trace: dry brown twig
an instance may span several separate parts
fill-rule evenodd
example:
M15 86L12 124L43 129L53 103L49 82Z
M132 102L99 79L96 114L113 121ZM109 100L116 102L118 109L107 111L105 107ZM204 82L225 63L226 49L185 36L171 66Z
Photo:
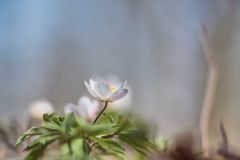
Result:
M229 150L228 141L228 137L224 126L222 122L220 122L220 130L222 138L222 144L218 150L217 151L218 154L228 160L240 160L240 155L236 155L238 154L232 152Z
M214 101L216 89L218 78L218 66L217 59L209 42L208 35L206 28L203 25L202 30L201 37L201 41L203 49L204 57L206 61L207 65L207 75L206 86L204 96L202 109L200 117L200 130L201 134L202 150L204 151L205 155L205 156L209 156L209 144L210 146L209 139L209 123L212 109Z
M220 125L219 128L220 126L220 131L222 138L222 146L221 147L226 149L227 151L229 147L228 146L228 137L224 126L222 121L220 121Z

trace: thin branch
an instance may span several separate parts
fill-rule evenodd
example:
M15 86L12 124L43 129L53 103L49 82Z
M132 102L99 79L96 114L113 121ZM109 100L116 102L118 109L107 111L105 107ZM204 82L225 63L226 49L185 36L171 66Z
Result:
M232 154L229 153L228 140L228 139L226 131L224 126L222 122L223 121L220 121L220 125L219 128L220 126L220 131L222 138L222 143L220 147L217 151L218 154L225 158L225 160L229 160L231 158L228 156Z
M224 126L221 120L220 123L220 130L223 142L222 146L223 145L222 147L226 148L228 151L229 146L228 148L228 139L226 131Z
M214 101L216 89L218 78L218 65L215 54L214 55L213 50L209 42L208 37L207 31L205 27L202 27L201 40L202 45L203 49L204 57L206 61L207 65L207 75L206 86L204 96L202 109L200 117L200 130L201 134L202 148L206 155L204 156L209 156L209 144L210 146L209 139L209 123L212 109Z

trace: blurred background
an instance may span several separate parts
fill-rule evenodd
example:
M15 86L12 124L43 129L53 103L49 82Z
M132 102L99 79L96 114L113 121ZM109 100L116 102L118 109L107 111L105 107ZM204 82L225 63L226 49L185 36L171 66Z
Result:
M28 0L18 1L0 0L0 120L7 122L13 117L22 118L25 111L33 101L42 100L47 100L54 106L57 111L62 112L64 105L69 102L76 102L80 96L89 95L85 88L83 81L90 78L116 76L122 80L127 80L132 89L131 98L128 104L132 110L140 114L147 119L157 124L158 135L171 136L185 130L192 130L197 133L199 132L199 121L206 87L208 68L203 54L204 50L200 38L202 33L200 29L203 25L207 28L210 42L218 61L219 68L216 91L210 121L211 144L216 146L219 142L219 120L223 121L228 132L230 143L240 148L240 127L238 123L240 119L240 47L240 0L184 0L180 1L170 0L123 0L119 1L107 0L66 0L51 1L47 0L35 1Z

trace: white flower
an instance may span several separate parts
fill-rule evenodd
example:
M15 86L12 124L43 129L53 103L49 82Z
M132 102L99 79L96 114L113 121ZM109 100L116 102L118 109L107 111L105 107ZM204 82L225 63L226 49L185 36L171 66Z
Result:
M122 111L126 111L130 109L131 109L132 101L132 91L129 85L128 88L128 94L126 96L119 100L113 103L109 104L109 108L114 109L112 110Z
M101 81L94 81L91 79L90 79L88 84L86 81L84 82L87 89L90 93L91 95L100 100L106 102L113 102L122 98L128 93L128 89L126 88L127 82L127 81L121 84L120 83L116 84L112 84L107 82Z
M130 84L127 84L128 92L126 96L119 100L113 103L109 104L109 108L114 109L112 110L123 111L129 110L132 104L132 93L131 86L128 85ZM121 80L115 75L109 75L105 77L105 82L106 81L111 84L116 85L121 84ZM104 80L102 77L98 76L96 76L96 79L103 80Z
M50 114L54 112L54 108L53 106L50 102L46 101L36 101L32 103L31 103L27 111L29 116L34 119L41 120L43 115L43 114L47 113Z
M71 103L67 104L64 108L64 113L67 114L72 112L77 115L80 116L81 116L89 120L93 120L95 118L98 111L100 107L99 102L95 100L91 101L88 97L82 96L84 97L80 97L79 100L78 105Z

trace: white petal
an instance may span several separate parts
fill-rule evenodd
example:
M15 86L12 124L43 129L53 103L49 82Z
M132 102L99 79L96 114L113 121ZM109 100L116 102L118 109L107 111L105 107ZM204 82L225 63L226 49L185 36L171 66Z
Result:
M94 91L86 81L84 81L86 87L89 92L93 97L98 98L99 98ZM91 84L91 81L90 82Z
M112 102L118 100L122 98L128 93L128 89L119 89L119 90L112 94L108 99L108 101Z
M94 84L94 88L93 88L95 93L96 93L97 96L101 98L101 100L103 100L108 97L110 97L108 96L112 93L111 92L107 83L103 82L95 82Z
M80 111L85 115L89 114L88 113L88 108L91 107L91 99L90 101L89 97L83 96L84 97L80 97L79 100L78 104L79 106Z
M84 117L91 119L95 118L96 115L100 107L99 103L97 102L99 101L93 100L95 101L91 101L89 97L82 96L84 97L80 97L79 102L79 108L82 114L80 114Z
M81 96L83 97L80 97L78 102L79 106L82 105L88 104L87 105L91 104L91 102L90 98L86 96Z
M91 106L87 108L88 112L88 116L90 119L94 119L96 117L98 110L99 112L100 106L100 105L98 101L92 101L91 104Z
M118 90L120 88L122 84L120 80L118 80L120 79L115 76L111 76L107 79L107 83L110 84L114 85Z
M94 82L91 78L89 81L89 83L91 88L93 89L94 87L95 80Z
M120 88L126 88L127 86L127 81L124 81L124 82L121 86Z
M38 119L42 119L42 115L46 113L50 113L49 114L54 112L54 108L52 104L50 102L46 101L37 101L32 103L31 102L29 109L28 107L28 112L29 116L31 116L33 118Z
M79 116L80 116L80 112L78 108L79 107L74 104L70 103L66 105L65 105L64 109L64 113L66 114L73 113Z
M123 89L127 87L127 81L122 82L124 83L119 83L114 86L117 86L118 90L121 89Z

